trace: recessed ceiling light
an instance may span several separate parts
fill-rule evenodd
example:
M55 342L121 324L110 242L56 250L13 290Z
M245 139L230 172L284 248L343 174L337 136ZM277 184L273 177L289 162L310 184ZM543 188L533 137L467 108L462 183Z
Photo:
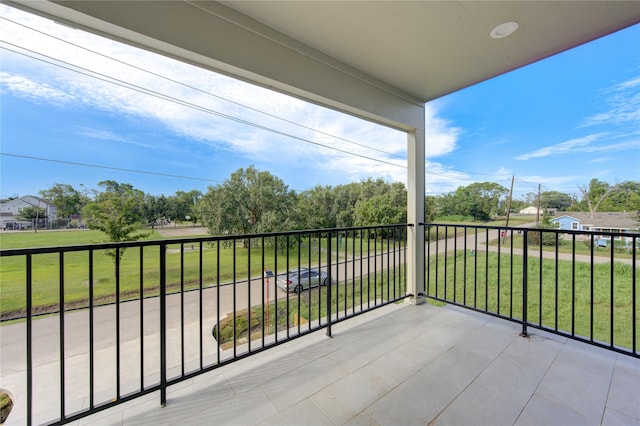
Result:
M495 39L503 38L508 36L514 33L518 29L519 25L517 22L512 21L510 22L506 22L501 24L497 26L490 32L490 36Z

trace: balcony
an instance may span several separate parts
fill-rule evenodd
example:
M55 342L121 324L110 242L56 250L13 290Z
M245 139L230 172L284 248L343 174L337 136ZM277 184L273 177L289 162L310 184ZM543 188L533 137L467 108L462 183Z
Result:
M407 225L326 230L1 251L4 281L9 271L23 278L13 295L3 294L3 301L21 294L25 309L3 312L1 387L12 392L16 404L6 424L173 424L177 423L268 424L427 424L434 420L444 424L626 424L640 421L637 405L640 358L638 351L638 234L629 234L630 244L601 248L592 243L598 235L587 232L431 224L425 228L425 289L414 296L407 287ZM308 268L328 278L295 292L286 290L286 283ZM83 295L75 300L73 278L86 275ZM58 297L56 304L37 305L47 291ZM417 304L424 297L434 303Z

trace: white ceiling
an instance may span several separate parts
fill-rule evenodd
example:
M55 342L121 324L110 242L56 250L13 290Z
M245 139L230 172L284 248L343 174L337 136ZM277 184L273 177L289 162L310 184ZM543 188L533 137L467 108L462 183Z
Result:
M226 5L297 40L424 101L430 100L584 43L636 23L640 22L640 1L223 1ZM508 21L519 22L519 29L512 36L501 39L492 39L489 34L495 26ZM629 46L630 54L640 54L640 45Z

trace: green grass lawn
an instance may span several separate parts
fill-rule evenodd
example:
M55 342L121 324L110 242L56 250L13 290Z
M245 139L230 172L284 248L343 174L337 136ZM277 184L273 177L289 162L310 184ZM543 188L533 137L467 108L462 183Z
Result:
M590 239L584 240L581 235L577 235L574 243L572 237L567 237L559 236L558 243L558 253L573 253L581 255L586 255L590 256L592 248ZM631 249L619 248L614 248L614 255L615 259L632 259ZM611 257L611 247L593 247L593 252L594 256L603 257ZM523 249L524 244L524 236L513 233L513 248ZM542 250L546 252L555 252L557 245L543 245ZM501 245L507 249L511 246L510 234L508 234L506 243L500 242ZM541 247L537 244L528 243L529 250L539 250ZM489 241L489 245L497 246L499 242L497 238ZM637 250L637 256L640 260L640 250Z
M298 326L303 330L313 327L319 327L321 318L326 321L327 311L327 286L304 291L287 298L272 302L268 305L269 315L269 322L266 321L267 315L262 306L255 306L248 310L237 311L235 316L230 316L220 321L220 324L214 327L213 334L223 349L233 348L233 344L242 344L251 336L252 340L261 339L263 328L266 335ZM399 276L397 272L395 277L384 272L348 281L346 284L332 285L331 308L333 314L339 311L340 317L359 311L359 307L373 305L376 300L392 300L404 296L406 292L404 276Z
M279 273L298 268L299 260L301 267L313 267L326 261L326 238L303 239L299 242L290 236L288 254L286 248L287 238L278 238L278 250L273 239L266 238L265 248L251 244L251 248L244 248L244 240L236 240L235 248L230 242L185 244L182 251L179 244L168 244L166 262L167 286L169 292L190 289L259 276L263 275L263 268L275 270ZM138 298L141 293L147 296L158 294L160 282L159 257L159 246L127 248L122 257L117 281L114 260L102 249L93 252L92 285L94 303L106 303L114 301L117 292L122 300ZM63 282L64 303L67 308L88 306L90 282L89 251L66 253L62 259L59 254L40 254L32 256L33 307L35 312L46 312L58 310L61 303L59 282ZM24 256L0 257L0 317L4 319L23 315L26 308L26 261ZM42 232L9 233L1 235L0 248L52 247L98 243L104 240L102 233L95 231ZM372 239L361 240L352 236L340 238L340 245L335 237L332 243L332 262L363 253L373 253L394 245L394 240ZM165 239L155 231L146 239L158 240Z
M640 329L640 306L636 306L636 324L632 322L633 308L632 269L630 265L615 262L612 267L608 263L591 265L583 262L558 261L557 268L554 259L543 259L529 258L527 272L527 317L530 322L582 336L593 336L594 341L611 342L611 318L613 318L613 343L630 349L634 332ZM477 253L474 257L459 250L455 256L452 252L445 258L441 253L437 259L432 255L427 266L428 283L427 294L502 315L521 319L523 303L523 273L522 256L513 256L513 262L508 254ZM640 270L636 270L636 294L640 294Z

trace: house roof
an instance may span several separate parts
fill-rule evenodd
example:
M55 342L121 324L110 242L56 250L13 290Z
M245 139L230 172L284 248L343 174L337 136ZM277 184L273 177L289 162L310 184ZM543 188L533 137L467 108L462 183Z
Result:
M53 206L51 202L44 199L40 197L28 195L21 197L6 201L1 204L5 206L17 205L25 203L31 205L36 206L38 205L42 207Z
M583 225L589 225L604 228L634 229L636 230L640 229L640 225L639 221L635 219L636 213L624 212L596 212L592 218L588 212L558 212L556 216L551 220L552 222L559 221L561 218L566 217L574 218Z

